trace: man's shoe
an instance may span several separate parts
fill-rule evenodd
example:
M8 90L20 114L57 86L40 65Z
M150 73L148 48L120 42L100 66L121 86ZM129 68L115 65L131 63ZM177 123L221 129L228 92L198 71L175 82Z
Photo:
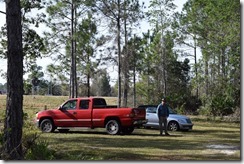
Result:
M164 135L168 136L171 134L167 133Z

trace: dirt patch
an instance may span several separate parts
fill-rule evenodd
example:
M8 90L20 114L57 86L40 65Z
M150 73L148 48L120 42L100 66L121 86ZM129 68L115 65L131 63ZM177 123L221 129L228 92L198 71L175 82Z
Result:
M227 155L231 155L237 152L238 151L240 151L240 146L234 146L222 144L223 145L218 144L218 145L216 144L212 144L214 145L207 145L206 147L211 150L215 150L216 151Z

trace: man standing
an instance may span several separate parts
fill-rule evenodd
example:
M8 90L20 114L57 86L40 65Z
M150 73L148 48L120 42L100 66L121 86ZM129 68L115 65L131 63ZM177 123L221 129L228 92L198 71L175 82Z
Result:
M164 97L162 100L162 103L159 104L157 108L157 114L159 119L160 135L164 134L163 133L163 128L165 132L165 135L169 135L169 133L167 131L167 119L169 115L169 111L168 107L166 103L166 99ZM162 123L164 124L164 128L162 127Z

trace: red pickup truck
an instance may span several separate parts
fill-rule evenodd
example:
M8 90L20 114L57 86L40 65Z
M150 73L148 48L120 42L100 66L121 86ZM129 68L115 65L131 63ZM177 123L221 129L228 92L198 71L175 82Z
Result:
M35 122L37 126L44 132L53 132L56 128L61 132L67 131L71 128L78 127L87 127L92 129L95 128L106 128L107 133L112 135L117 134L131 134L134 130L135 127L141 126L147 122L145 109L133 108L117 108L117 106L108 106L104 98L91 97L83 98L76 98L70 99L62 104L58 109L46 110L41 111L36 114Z

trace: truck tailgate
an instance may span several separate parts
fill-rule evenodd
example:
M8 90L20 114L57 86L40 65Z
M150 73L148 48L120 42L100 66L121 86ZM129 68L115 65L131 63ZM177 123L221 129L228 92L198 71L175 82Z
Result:
M134 108L132 109L135 115L134 114L134 119L146 119L146 110L141 108Z

